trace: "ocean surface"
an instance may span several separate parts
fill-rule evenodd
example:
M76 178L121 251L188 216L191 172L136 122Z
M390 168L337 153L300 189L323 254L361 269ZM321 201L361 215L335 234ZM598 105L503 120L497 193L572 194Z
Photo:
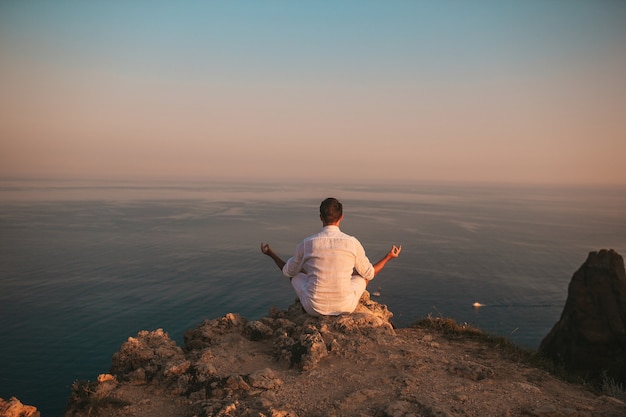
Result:
M626 187L567 187L425 184L354 186L202 183L62 182L0 180L0 398L18 397L23 403L37 406L44 417L61 415L74 380L92 380L109 369L112 356L125 340L141 330L162 328L181 345L184 331L204 321L235 311L252 320L266 315L272 305L284 309L296 299L291 288L271 260L260 253L260 242L267 242L286 259L302 238L319 230L318 205L323 198L334 195L345 203L342 230L359 238L374 263L394 244L402 244L403 251L370 284L369 291L380 291L379 302L387 304L399 328L429 315L448 317L476 326L492 334L506 336L519 345L536 348L560 316L567 294L568 282L590 252L609 247L626 254ZM473 309L474 301L486 306Z

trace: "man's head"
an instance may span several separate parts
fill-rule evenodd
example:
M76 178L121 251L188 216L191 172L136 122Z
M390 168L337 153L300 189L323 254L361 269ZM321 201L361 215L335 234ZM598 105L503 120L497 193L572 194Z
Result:
M320 209L320 217L324 225L337 224L341 220L343 216L342 205L337 199L333 198L328 198L321 202Z

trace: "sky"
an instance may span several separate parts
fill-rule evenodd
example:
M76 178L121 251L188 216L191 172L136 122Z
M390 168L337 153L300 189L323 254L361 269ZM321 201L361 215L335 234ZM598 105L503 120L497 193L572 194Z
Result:
M367 1L16 1L0 1L0 179L209 180L362 183L388 183L424 181L560 184L626 184L626 1L531 0L517 1Z

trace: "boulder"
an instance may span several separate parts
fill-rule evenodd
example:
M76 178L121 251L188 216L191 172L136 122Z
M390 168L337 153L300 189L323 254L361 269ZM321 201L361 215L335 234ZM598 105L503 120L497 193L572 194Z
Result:
M0 416L7 417L40 417L40 413L37 411L36 407L22 404L17 398L13 397L6 401L0 397Z
M130 337L122 346L120 350L113 355L112 364L110 371L115 377L121 380L130 380L138 384L150 382L155 377L168 377L185 372L180 370L190 367L185 359L182 349L177 346L175 342L171 340L168 334L161 329L153 331L140 331L136 337Z
M541 343L540 352L571 370L579 372L589 377L597 377L605 375L617 381L626 382L626 277L623 258L613 250L602 250L589 253L588 258L573 276L569 285L567 299L560 319Z
M188 330L184 333L184 344L187 350L197 350L209 347L218 341L224 335L235 332L239 333L245 328L248 322L245 318L238 314L234 313L228 313L222 318L210 320L205 320L202 324L195 328Z

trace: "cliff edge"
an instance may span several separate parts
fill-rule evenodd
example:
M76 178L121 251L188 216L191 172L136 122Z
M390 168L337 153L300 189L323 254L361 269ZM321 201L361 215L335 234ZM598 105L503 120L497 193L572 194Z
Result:
M512 361L497 347L479 338L454 337L432 328L419 327L394 329L390 321L392 315L384 305L375 302L365 293L355 313L343 316L314 318L305 314L298 302L283 310L271 309L269 316L257 321L249 321L235 313L204 322L184 334L184 347L178 347L163 330L144 331L129 339L113 357L110 373L100 375L96 381L76 383L64 417L170 416L174 417L209 416L271 416L275 417L336 416L366 416L389 417L434 416L626 416L626 404L611 397L598 395L582 386L567 383L542 370Z

